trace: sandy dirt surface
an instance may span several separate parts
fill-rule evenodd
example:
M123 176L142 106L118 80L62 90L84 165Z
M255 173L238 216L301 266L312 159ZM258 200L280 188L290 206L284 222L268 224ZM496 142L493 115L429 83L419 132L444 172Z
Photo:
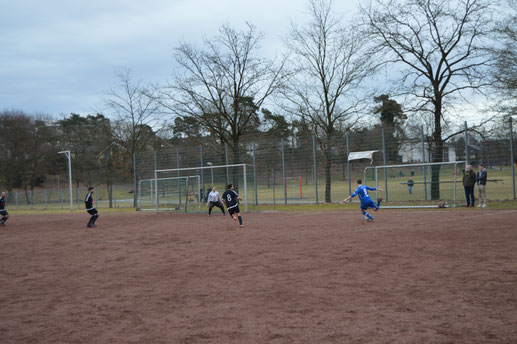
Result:
M0 343L357 343L517 343L517 211L487 211L382 211L376 214L376 223L366 223L358 211L323 213L260 213L244 214L245 229L218 212L211 217L201 214L101 213L97 229L86 229L87 215L12 215L6 227L0 227Z

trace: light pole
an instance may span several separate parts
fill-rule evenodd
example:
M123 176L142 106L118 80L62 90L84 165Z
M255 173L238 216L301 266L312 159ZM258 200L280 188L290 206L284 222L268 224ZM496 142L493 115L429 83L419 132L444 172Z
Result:
M65 154L68 160L69 180L70 201L70 210L73 211L73 200L72 181L72 176L71 159L71 155L70 151L60 151L62 152L58 152L58 154Z
M211 187L215 186L214 185L213 170L213 168L210 169L211 173ZM213 163L211 162L207 162L206 165L209 166L213 166Z

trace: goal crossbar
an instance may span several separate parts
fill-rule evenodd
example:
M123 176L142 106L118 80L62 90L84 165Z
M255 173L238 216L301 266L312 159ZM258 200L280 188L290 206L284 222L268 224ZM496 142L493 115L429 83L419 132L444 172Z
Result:
M200 170L214 169L221 168L242 167L243 169L244 198L245 209L246 213L248 211L247 192L247 166L251 166L253 165L246 164L232 164L224 165L206 166L192 167L182 168L162 169L154 170L154 177L155 187L157 187L158 179L158 173L166 173L187 171ZM158 200L158 193L156 193L156 213L160 212L159 211ZM185 176L186 178L189 176Z

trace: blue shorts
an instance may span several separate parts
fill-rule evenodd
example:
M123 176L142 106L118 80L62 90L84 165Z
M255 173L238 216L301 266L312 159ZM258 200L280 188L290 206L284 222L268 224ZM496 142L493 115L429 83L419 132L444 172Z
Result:
M367 210L369 208L378 209L378 207L374 202L374 201L370 199L371 200L366 201L361 203L361 209L363 210Z

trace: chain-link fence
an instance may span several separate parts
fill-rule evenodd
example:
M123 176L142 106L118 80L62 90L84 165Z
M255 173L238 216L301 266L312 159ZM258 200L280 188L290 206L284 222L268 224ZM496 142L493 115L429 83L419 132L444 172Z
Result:
M222 194L228 183L234 183L242 197L245 184L247 188L247 203L250 210L259 209L262 205L285 204L310 204L341 201L356 188L358 178L364 179L367 185L384 188L383 196L389 205L436 204L438 200L452 201L455 194L459 205L464 199L462 179L466 164L445 164L438 166L418 166L422 163L467 161L477 171L477 165L483 163L488 170L487 194L488 200L504 200L515 199L515 170L516 166L515 145L511 124L505 123L498 128L464 127L445 141L438 157L430 134L422 128L403 133L394 128L383 128L379 126L361 130L353 130L346 134L335 134L327 137L299 136L280 138L266 134L237 144L228 144L205 141L195 144L185 138L169 149L136 153L134 157L134 175L113 185L96 185L95 196L97 208L130 208L155 209L156 192L160 192L158 199L172 209L196 211L202 209L212 185ZM7 204L10 209L70 209L70 192L67 174L52 179L43 187L13 190L6 195ZM72 206L76 209L84 209L85 186L72 185ZM155 170L193 168L161 174L162 181L153 185ZM353 152L369 152L366 159L348 160ZM241 167L219 167L234 164L246 164L246 174ZM364 169L370 166L398 166L376 169ZM414 164L417 166L399 166Z
M489 136L479 128L467 128L443 142L442 156L438 157L432 141L423 128L414 132L412 136L403 135L393 128L374 127L373 129L355 131L342 135L334 135L326 139L309 136L282 138L262 137L234 145L209 143L195 144L184 141L172 148L161 151L137 153L135 157L135 186L141 180L154 178L154 171L158 169L169 169L194 168L187 171L174 171L173 176L200 176L201 189L191 201L205 203L210 186L214 186L222 193L227 183L234 183L242 194L243 174L232 168L221 168L216 166L245 163L249 166L246 173L248 206L257 207L266 204L289 204L338 202L355 190L357 179L366 177L366 184L376 184L385 190L384 198L393 204L436 204L438 200L451 201L456 193L459 203L463 200L462 178L466 164L447 164L436 166L417 166L380 169L377 177L364 173L366 166L416 164L420 163L465 161L477 168L478 164L483 163L488 170L487 197L492 200L515 199L515 162L512 133L508 127L497 135L495 130ZM349 153L371 151L371 159L348 160ZM209 167L205 169L194 169L197 167Z

